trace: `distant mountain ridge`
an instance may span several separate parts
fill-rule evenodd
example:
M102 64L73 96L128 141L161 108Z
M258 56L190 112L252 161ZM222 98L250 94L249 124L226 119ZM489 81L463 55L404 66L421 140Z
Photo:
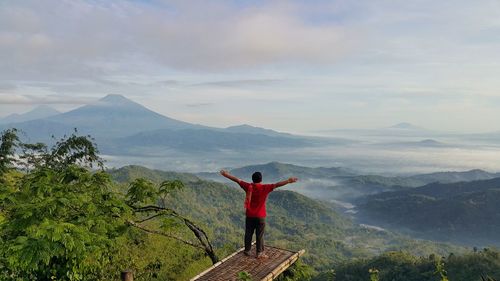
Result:
M29 111L25 113L19 114L16 113L12 114L0 119L0 123L12 123L23 122L38 119L44 118L59 114L62 113L49 106L45 105L40 105Z
M232 126L225 128L226 131L240 133L244 133L259 134L271 136L281 136L285 135L292 136L291 134L288 134L275 131L274 130L257 127L246 124Z
M359 208L359 215L366 219L375 223L380 223L386 227L401 228L407 228L428 238L433 237L447 241L451 240L469 244L482 245L493 244L500 245L500 203L500 177L486 180L450 183L433 183L420 187L396 191L379 193L360 200Z
M115 151L119 151L122 147L131 148L141 147L158 148L167 147L178 151L187 152L211 152L223 149L228 150L246 150L263 148L288 147L296 147L307 146L309 143L305 140L280 136L280 135L273 136L248 133L224 132L225 131L201 128L189 128L187 129L176 129L178 130L167 129L155 130L142 132L126 137L114 139L113 144ZM123 154L127 151L121 151Z
M190 123L170 118L155 112L121 95L108 95L95 102L88 104L67 112L29 121L0 125L0 129L15 127L24 131L29 138L34 141L53 142L52 136L59 137L72 133L75 128L78 130L79 134L90 135L95 138L98 145L103 153L118 155L140 154L144 155L155 154L157 149L164 150L177 150L181 152L196 153L200 151L213 151L228 150L241 151L251 149L265 149L275 147L297 147L313 145L313 141L305 137L291 135L248 125L240 125L227 128L217 128Z
M271 181L282 180L292 176L304 178L330 178L336 176L351 176L355 175L355 172L349 169L338 167L320 167L314 168L296 165L277 162L271 162L266 164L254 165L233 169L230 172L237 176L245 178L249 178L253 172L260 171L266 179Z
M407 122L401 122L403 123L399 123L389 127L387 128L391 129L396 129L413 130L427 130L423 128L412 124Z

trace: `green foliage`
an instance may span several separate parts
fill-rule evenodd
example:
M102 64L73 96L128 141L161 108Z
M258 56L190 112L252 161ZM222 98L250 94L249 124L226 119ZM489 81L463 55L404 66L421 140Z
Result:
M315 273L312 267L303 263L299 260L298 260L278 277L276 280L281 281L309 281Z
M0 139L1 140L0 149L0 175L8 171L8 169L16 162L14 155L15 155L15 151L18 145L19 139L17 135L17 129L10 129L3 132Z
M336 273L334 269L330 269L325 272L325 276L326 280L324 281L335 281L336 277Z
M124 193L118 190L108 174L102 170L92 171L88 169L95 166L102 167L102 162L97 155L97 150L89 137L81 137L74 134L57 142L50 150L43 144L27 144L20 141L14 129L3 133L0 148L2 169L0 185L0 280L115 280L122 269L131 268L138 272L137 280L176 279L184 272L164 272L173 268L186 269L185 260L205 260L199 249L210 244L204 232L191 221L172 210L157 205L159 198L166 198L173 192L182 188L183 184L179 181L165 181L158 185L144 179L138 179L130 183ZM175 263L168 263L168 258L156 251L165 247L177 250L171 256L177 256ZM192 270L199 271L200 265L195 262ZM182 229L177 227L180 221L186 226ZM188 238L194 236L199 239L198 243ZM21 166L25 168L23 173L15 168ZM151 237L145 231L159 236ZM147 247L151 252L142 252Z
M127 200L127 204L132 205L132 206L142 202L145 203L149 203L154 202L157 198L157 191L153 183L148 180L143 178L139 178L130 183L130 185L126 195Z
M238 280L241 281L251 281L253 280L251 274L246 271L240 271L242 272L238 272Z
M378 270L374 268L370 268L368 271L370 276L370 281L379 281L379 270Z
M427 257L418 257L402 252L392 252L368 259L355 259L344 263L335 267L336 275L339 280L354 281L361 281L370 280L369 270L377 267L380 280L395 280L416 281L427 280L431 281L454 280L482 281L481 276L489 276L496 279L500 278L500 260L499 256L500 252L496 250L489 249L476 252L470 252L464 255L450 255L446 258L431 255ZM326 280L325 273L321 273L313 280ZM446 271L444 265L444 264L446 264Z
M129 209L111 190L111 180L108 174L101 171L93 173L81 166L75 164L91 165L96 159L89 149L80 150L79 146L80 142L85 145L89 143L72 135L67 143L63 140L57 143L50 153L25 156L33 165L31 171L11 181L2 181L1 188L3 196L1 208L3 219L0 225L0 238L1 248L0 253L3 275L15 279L47 280L52 278L73 280L98 279L106 274L105 270L113 261L112 255L118 244L117 238L125 233L124 218L130 215ZM20 143L11 143L5 146L2 142L2 146L37 148L42 146L32 146ZM12 132L5 132L2 139L8 134L8 140L18 142L19 139L12 137ZM75 151L86 151L92 155L86 155Z
M445 269L444 261L441 259L437 259L436 262L436 269L435 274L440 276L440 281L449 281L448 276L447 278L447 273Z
M76 135L77 131L75 129L75 133L56 142L48 155L42 155L42 159L45 160L45 165L54 169L64 169L69 165L77 165L91 168L97 165L99 167L103 168L103 163L99 156L97 147L90 136L80 136Z

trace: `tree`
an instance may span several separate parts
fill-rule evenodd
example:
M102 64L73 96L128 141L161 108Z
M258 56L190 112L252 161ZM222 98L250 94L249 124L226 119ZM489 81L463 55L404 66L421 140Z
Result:
M134 213L134 218L141 218L137 220L128 219L127 223L132 226L147 232L163 236L177 240L187 245L198 248L204 251L211 260L213 264L217 263L218 259L205 231L199 227L193 222L170 208L150 203L156 201L165 206L165 197L173 190L181 189L184 185L179 181L164 181L157 187L150 181L140 178L131 183L126 196L126 201ZM165 229L169 229L175 226L175 221L180 221L194 234L198 241L196 242L190 241L178 236L165 232L149 228L143 224L149 220L163 218L161 228Z
M314 273L313 269L310 266L306 265L299 260L298 260L291 266L280 275L277 279L279 281L306 281L311 280L312 277Z
M449 281L447 272L445 269L445 267L443 259L437 259L436 262L436 269L435 274L439 275L441 281Z
M379 281L379 270L375 269L376 268L371 268L370 270L369 268L370 280L371 281Z
M19 144L19 139L17 135L17 129L9 129L2 132L0 139L1 140L0 147L0 175L2 175L12 168L12 165L16 163L15 154L16 149Z
M141 179L132 182L125 194L116 190L110 176L105 172L96 147L90 137L71 135L60 140L49 150L45 144L27 144L20 141L16 129L2 132L0 148L0 267L0 280L109 280L118 272L113 263L119 258L117 253L130 242L131 230L153 233L180 241L190 246L204 250L214 263L218 260L204 231L193 222L171 209L157 204L161 198L182 187L182 182L164 182L159 186L154 186L151 182ZM192 234L175 229L172 220L180 220ZM185 237L193 234L197 240L193 241ZM159 225L150 223L162 219ZM97 166L99 170L90 170ZM172 234L178 231L181 235Z

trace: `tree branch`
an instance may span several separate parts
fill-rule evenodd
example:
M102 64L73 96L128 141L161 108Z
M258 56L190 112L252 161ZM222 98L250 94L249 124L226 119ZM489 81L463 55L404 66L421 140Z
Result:
M154 215L138 221L134 221L137 223L142 223L155 218L158 217L159 217L165 214L166 213L158 213Z
M137 223L143 222L162 215L169 215L177 218L182 220L187 227L191 230L198 240L202 246L196 245L199 248L203 249L210 258L213 264L217 263L219 260L214 251L206 232L190 220L177 213L177 212L171 209L158 206L154 205L148 205L140 207L135 206L131 206L135 212L156 212L158 213L139 222L134 222L136 227L139 225ZM162 235L160 231L158 234ZM183 241L183 240L179 238L180 240Z
M132 226L149 233L164 236L169 238L174 239L183 243L191 246L197 248L204 250L204 247L201 246L194 243L190 241L185 240L179 237L169 234L159 231L146 228L135 222L130 220L127 220L127 223Z

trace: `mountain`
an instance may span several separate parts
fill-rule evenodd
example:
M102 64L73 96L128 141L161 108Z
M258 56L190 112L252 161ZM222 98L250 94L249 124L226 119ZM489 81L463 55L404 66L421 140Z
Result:
M386 147L387 149L394 148L402 149L407 148L437 148L452 147L456 147L456 146L438 141L434 139L422 139L424 140L414 141L410 141L390 142L386 142L374 144L376 146Z
M154 112L141 105L126 98L120 95L108 95L95 102L70 111L45 118L10 124L1 126L2 129L15 127L24 131L31 138L38 140L47 140L52 135L59 137L71 133L76 127L80 134L89 134L97 139L98 143L118 137L135 134L142 131L166 128L170 129L193 128L203 127L173 119Z
M223 131L211 129L180 129L176 130L166 129L141 132L130 136L114 139L112 144L106 146L107 151L113 151L114 154L126 154L127 151L133 150L135 151L141 148L146 148L150 151L156 149L169 149L182 152L215 152L224 150L241 151L256 149L260 150L265 149L281 147L302 147L312 144L304 138L294 138L279 136L272 136L247 133L230 133Z
M44 118L59 114L60 114L60 112L53 108L49 106L45 105L40 105L29 111L25 113L21 114L19 114L15 113L7 116L1 119L0 118L0 123L15 123L27 121Z
M459 172L440 172L425 174L416 175L407 177L407 179L411 179L417 181L419 181L423 184L421 185L434 182L445 183L464 182L471 181L486 180L495 178L500 177L500 173L491 173L483 170L477 169L467 171Z
M245 124L241 125L239 125L227 127L225 130L229 132L242 133L255 134L271 136L284 136L282 135L292 136L291 134L283 133L268 129L253 126Z
M500 176L500 173L492 173L477 169L466 171L456 171L440 172L425 174L420 174L409 176L389 177L377 175L360 175L330 178L334 181L329 186L316 183L306 189L318 191L321 198L326 200L331 199L345 201L356 204L359 197L369 196L385 192L405 190L409 190L432 183L453 183L492 179Z
M405 228L426 238L434 238L449 241L464 243L471 245L486 245L491 244L500 245L500 204L500 177L488 180L450 183L446 184L440 183L433 183L420 187L376 194L359 200L359 216L373 223L380 223L384 226L398 229Z
M314 168L278 162L271 162L263 164L252 165L231 169L230 173L238 177L251 182L251 176L254 172L258 171L262 173L265 182L273 182L282 180L292 176L300 179L300 185L313 179L320 179L327 180L339 176L351 176L356 175L354 171L346 168L336 167L320 167ZM217 173L199 173L198 175L203 178L218 181L226 181Z
M0 131L10 128L15 128L23 132L23 134L20 134L20 138L27 142L42 142L48 144L53 144L56 140L65 135L68 135L74 132L75 128L74 126L63 124L45 119L35 119L37 120L32 120L18 123L0 124ZM84 134L89 132L83 132ZM81 129L79 132L82 133Z
M401 123L399 123L392 126L388 127L388 129L393 129L410 130L426 130L422 128L414 125L410 123L404 122Z
M143 131L162 129L175 129L196 128L200 126L181 121L167 117L150 110L143 106L120 95L108 95L96 102L59 115L48 118L48 120L79 128L80 129L91 132L93 136L101 137L121 137L134 134Z
M292 176L302 178L300 179L327 178L331 178L335 176L351 176L356 174L353 171L345 168L337 167L329 167L331 168L322 167L314 168L282 163L276 162L269 162L271 163L264 164L247 166L231 170L230 172L236 176L250 180L253 172L260 171L265 179L271 181L276 181L285 179Z

